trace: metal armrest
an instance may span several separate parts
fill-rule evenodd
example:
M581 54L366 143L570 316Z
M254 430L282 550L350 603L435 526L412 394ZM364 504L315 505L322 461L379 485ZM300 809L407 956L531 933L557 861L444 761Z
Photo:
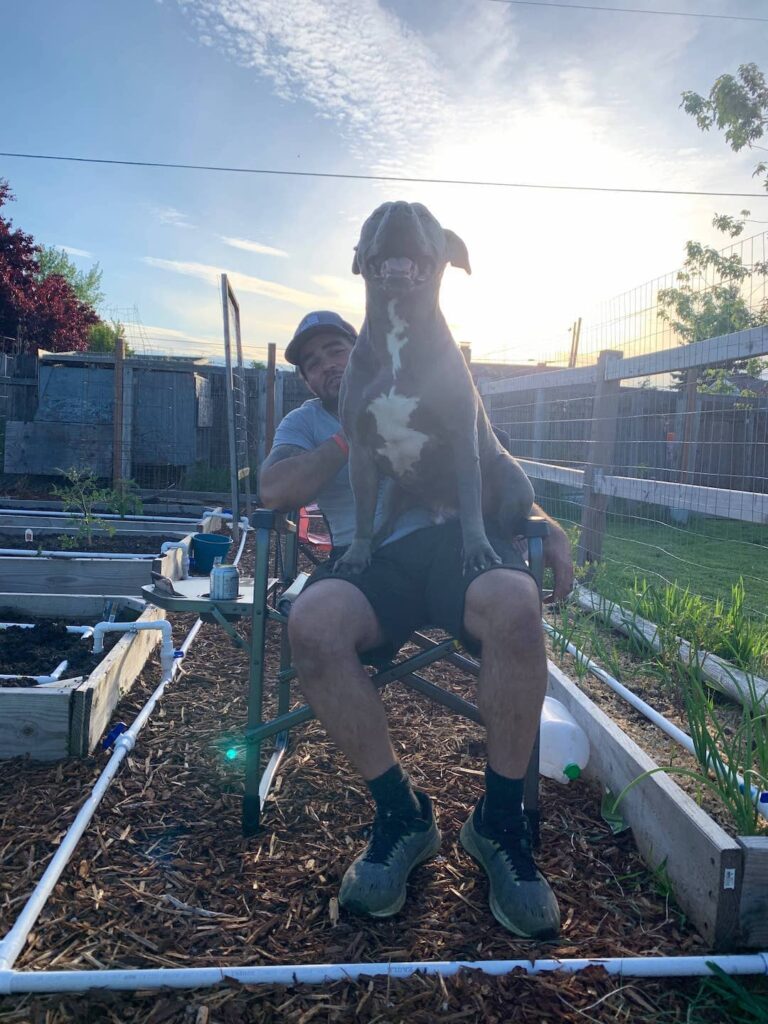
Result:
M526 518L521 535L527 539L538 537L545 538L549 533L549 526L547 522L543 517L533 515Z
M260 508L251 513L250 524L253 529L271 529L283 534L292 533L296 533L296 525L294 520L290 517L296 513L286 513L275 510Z
M544 571L543 546L543 540L549 535L549 526L546 520L539 516L529 516L525 522L521 535L528 543L528 560L529 568L538 585L540 594L544 596L542 591Z
M308 573L304 572L300 572L296 577L292 584L281 594L277 602L277 610L282 614L287 616L290 612L292 605L301 593L310 577Z

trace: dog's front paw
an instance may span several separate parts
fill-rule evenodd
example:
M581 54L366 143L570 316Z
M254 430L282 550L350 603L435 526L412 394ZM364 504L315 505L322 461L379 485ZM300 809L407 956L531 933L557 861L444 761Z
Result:
M371 542L366 540L355 540L344 555L337 560L333 568L334 574L342 576L359 574L367 568L371 560Z
M501 565L502 560L486 538L464 547L463 568L465 574L484 571Z

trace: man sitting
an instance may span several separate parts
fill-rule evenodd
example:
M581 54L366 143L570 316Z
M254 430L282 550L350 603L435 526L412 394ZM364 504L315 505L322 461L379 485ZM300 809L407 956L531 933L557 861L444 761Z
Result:
M461 830L461 843L490 876L490 905L495 918L516 936L548 939L558 934L560 915L554 894L533 860L528 823L522 809L524 777L538 729L547 676L539 591L512 539L488 535L503 564L482 572L463 573L458 519L436 525L428 509L411 508L402 513L362 574L348 577L333 576L332 565L353 539L354 503L347 468L348 449L338 418L339 385L356 336L354 328L333 312L319 310L302 319L284 355L297 368L315 397L287 415L277 428L273 447L260 472L260 502L266 507L289 511L316 501L329 524L334 547L329 560L317 569L292 608L287 629L300 688L332 740L347 756L367 784L376 806L371 840L344 874L338 901L349 910L378 917L392 916L404 905L408 875L416 865L436 854L441 840L429 797L414 788L395 757L382 700L359 659L362 652L395 653L416 628L435 624L461 639L470 650L482 652L477 701L486 729L487 759L485 792ZM557 524L547 517L551 532L545 543L545 561L554 571L556 600L570 592L573 575L568 537Z

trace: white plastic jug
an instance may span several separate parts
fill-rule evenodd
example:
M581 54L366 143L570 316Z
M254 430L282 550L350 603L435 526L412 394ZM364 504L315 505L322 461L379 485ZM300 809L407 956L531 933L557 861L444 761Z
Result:
M566 784L570 781L578 778L589 760L589 742L585 733L562 703L551 697L546 697L544 703L541 716L540 773L545 776L558 782Z

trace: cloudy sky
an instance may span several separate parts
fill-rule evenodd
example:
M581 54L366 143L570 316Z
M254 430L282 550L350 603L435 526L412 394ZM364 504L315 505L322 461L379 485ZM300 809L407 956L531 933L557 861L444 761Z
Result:
M749 61L768 66L768 24L522 5L486 0L32 0L3 6L0 42L3 107L0 147L4 151L301 171L648 189L759 192L751 173L756 154L733 155L718 135L703 135L678 107L683 89L707 90L716 76ZM142 324L144 343L150 349L219 356L222 343L217 275L227 271L240 300L247 353L261 359L272 340L281 352L298 321L310 308L335 308L358 324L362 315L362 284L350 271L353 245L366 214L387 198L423 201L468 244L474 275L447 270L442 301L457 340L471 343L475 355L525 361L567 349L570 323L610 297L677 267L687 238L715 241L711 215L751 207L755 218L768 219L768 201L431 184L413 184L0 159L0 170L18 197L8 213L40 242L66 247L83 269L99 261L109 309ZM765 0L605 0L605 5L765 17Z

